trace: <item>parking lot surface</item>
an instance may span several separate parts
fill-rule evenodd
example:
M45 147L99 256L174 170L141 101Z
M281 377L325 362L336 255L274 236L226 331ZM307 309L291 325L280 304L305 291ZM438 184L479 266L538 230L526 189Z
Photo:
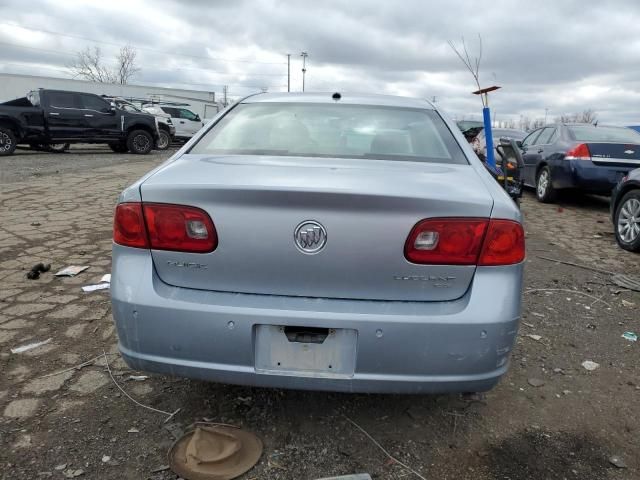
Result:
M640 345L622 338L623 331L640 332L640 292L627 291L613 284L609 275L548 260L563 260L614 272L640 274L640 256L616 247L605 198L571 197L556 205L541 205L528 193L523 200L528 253L522 325L509 372L497 388L483 395L415 396L337 394L248 388L151 375L138 381L118 355L107 290L83 293L80 286L97 283L110 269L112 211L121 189L167 158L171 151L144 156L116 155L101 147L59 155L28 152L0 160L0 467L2 479L71 478L112 479L176 479L167 466L167 451L177 436L196 421L232 424L257 433L266 446L259 464L241 478L308 479L366 471L378 479L417 478L378 449L352 422L357 424L396 458L429 479L640 479ZM53 273L68 265L87 265L89 269L73 278L53 277ZM26 279L27 270L41 261L52 266L36 280ZM179 412L165 423L167 415L138 406L114 384L114 380L136 401L163 412ZM45 341L41 347L14 354L12 348ZM599 364L593 371L583 367L585 360ZM113 378L104 364L107 357Z

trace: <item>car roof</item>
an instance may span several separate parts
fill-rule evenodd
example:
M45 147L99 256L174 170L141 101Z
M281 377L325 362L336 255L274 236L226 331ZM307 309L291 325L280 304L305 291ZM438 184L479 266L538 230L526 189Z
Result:
M340 92L341 97L338 102L344 104L398 107L428 109L435 110L435 108L431 103L424 99L389 95L369 94ZM250 96L241 101L244 103L321 103L330 104L337 103L332 97L337 92L324 92L304 93L298 92L290 93L285 92L281 93L261 93Z

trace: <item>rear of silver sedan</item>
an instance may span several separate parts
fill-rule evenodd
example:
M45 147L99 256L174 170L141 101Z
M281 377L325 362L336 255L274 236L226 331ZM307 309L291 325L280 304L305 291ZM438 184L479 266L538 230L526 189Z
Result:
M227 383L273 387L340 391L428 393L490 390L506 371L520 316L524 243L519 211L481 165L455 127L425 101L395 97L267 94L250 97L221 115L171 159L123 192L115 214L112 283L113 315L117 325L120 349L128 364L137 369Z

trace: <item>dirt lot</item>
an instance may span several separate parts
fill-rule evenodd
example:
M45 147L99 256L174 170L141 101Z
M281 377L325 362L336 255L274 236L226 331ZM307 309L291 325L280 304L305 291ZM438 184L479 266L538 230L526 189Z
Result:
M266 446L261 461L244 479L305 479L367 471L376 479L417 478L392 461L346 419L356 422L397 458L430 479L640 479L640 345L621 338L623 331L640 332L640 293L623 290L611 283L609 275L546 261L541 256L571 261L617 272L640 273L640 257L615 247L605 199L577 198L559 205L538 205L530 194L524 200L528 246L523 322L509 373L497 388L481 397L357 395L255 389L156 376L143 381L130 380L132 373L118 356L107 291L83 293L79 287L96 282L110 270L111 215L119 190L167 157L167 153L144 157L119 155L96 148L63 155L24 153L0 161L0 471L3 479L77 478L104 479L173 479L177 477L165 468L167 450L177 435L195 421L227 422L257 432ZM54 271L71 264L90 265L90 269L74 278L60 279L47 272L37 280L26 280L25 272L40 261L51 264ZM105 349L117 382L138 401L162 411L182 410L166 424L164 415L141 408L125 397L111 381L102 357L79 369L67 369L100 356ZM9 348L49 339L50 343L24 353L12 354ZM599 368L588 372L581 364L587 359L599 363ZM609 462L614 455L627 465L620 469Z

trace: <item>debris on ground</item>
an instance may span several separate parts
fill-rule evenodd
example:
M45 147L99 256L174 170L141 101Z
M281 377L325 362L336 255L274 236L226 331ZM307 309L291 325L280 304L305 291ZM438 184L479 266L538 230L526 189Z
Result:
M541 379L537 378L529 378L528 380L528 384L534 387L540 387L545 385L545 381Z
M14 348L11 349L11 353L16 354L25 352L39 347L47 344L52 341L52 338L47 338L49 339L39 342L37 342L29 344Z
M71 265L73 266L68 266L54 274L54 276L64 276L73 277L86 270L89 269L89 266L75 266Z
M83 469L69 469L63 471L63 474L65 478L75 478L81 476L85 473Z
M129 380L140 381L144 381L148 379L150 377L143 375L130 375L129 378Z
M626 463L624 461L620 456L615 455L608 458L609 462L610 463L616 467L622 469L627 467Z
M31 269L26 275L28 279L33 280L37 279L39 278L41 273L48 272L51 268L51 264L37 263L39 264L34 265Z
M93 291L106 289L110 288L110 283L101 283L97 284L89 285L81 287L83 292L91 292Z
M626 307L630 307L630 308L635 306L635 303L633 302L628 301L623 299L622 301L622 305Z
M620 336L625 339L632 342L636 342L638 339L638 337L636 333L630 331L626 331Z
M237 428L204 425L196 425L194 430L187 433L172 446L169 452L169 460L172 471L185 478L218 478L233 479L252 469L261 457L263 450L262 441L253 433Z
M542 336L535 334L528 334L524 336L531 338L533 340L537 341L541 341L542 337Z
M617 274L612 277L613 283L623 288L630 290L636 291L640 291L640 275L626 274Z
M581 364L585 369L589 371L593 371L597 369L600 365L597 363L590 360L586 360Z

